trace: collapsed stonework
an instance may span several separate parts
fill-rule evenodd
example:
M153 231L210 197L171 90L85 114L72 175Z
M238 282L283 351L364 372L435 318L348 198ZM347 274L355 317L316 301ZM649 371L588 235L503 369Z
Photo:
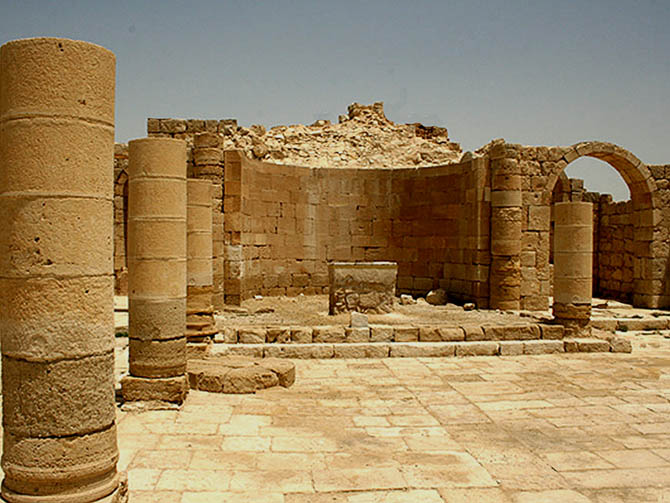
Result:
M449 140L447 128L426 126L419 123L397 124L389 120L384 113L383 103L377 102L372 105L350 104L347 115L339 115L339 123L333 124L328 120L319 120L308 126L302 125L278 126L267 129L260 124L241 128L234 119L210 120L148 119L148 135L153 136L165 136L192 141L194 134L204 131L221 134L223 150L240 150L249 158L277 164L338 168L394 168L438 165L458 160L463 155L459 144Z

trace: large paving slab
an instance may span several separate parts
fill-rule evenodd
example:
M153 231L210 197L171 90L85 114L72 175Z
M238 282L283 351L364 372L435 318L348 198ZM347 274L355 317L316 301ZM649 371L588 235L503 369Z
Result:
M633 354L560 354L514 357L295 360L297 377L294 387L265 389L253 395L222 395L192 390L180 411L118 412L120 467L128 470L132 502L268 502L272 503L483 502L670 502L670 340L667 332L643 334L629 332L623 335L633 341ZM124 370L126 357L121 338L117 358L117 372Z

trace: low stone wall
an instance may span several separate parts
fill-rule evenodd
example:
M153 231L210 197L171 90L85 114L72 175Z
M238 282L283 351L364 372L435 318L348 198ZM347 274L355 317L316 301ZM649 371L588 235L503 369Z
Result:
M389 313L393 310L397 272L397 264L389 262L335 262L329 264L329 314L333 315L346 312L354 312L377 314Z
M491 324L481 325L471 324L458 326L450 325L371 325L367 327L348 327L336 325L329 325L309 327L304 326L236 327L225 327L216 341L231 344L280 344L333 343L396 342L462 342L485 341L552 340L563 339L564 331L561 325L518 323L520 324L502 325Z

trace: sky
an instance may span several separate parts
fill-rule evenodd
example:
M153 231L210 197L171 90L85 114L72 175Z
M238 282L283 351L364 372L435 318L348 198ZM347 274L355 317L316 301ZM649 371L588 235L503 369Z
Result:
M147 117L172 117L210 119L236 118L241 125L309 124L318 119L337 120L350 103L384 102L387 117L397 123L415 122L446 127L452 140L461 143L464 150L474 150L495 138L530 145L568 145L587 140L611 141L629 150L648 164L670 163L670 0L520 0L350 1L346 0L192 1L0 0L0 42L35 36L55 36L91 41L112 50L117 57L116 142L146 136ZM616 199L628 199L628 189L615 170L600 161L581 158L566 168L569 176L585 179L588 190L612 193Z

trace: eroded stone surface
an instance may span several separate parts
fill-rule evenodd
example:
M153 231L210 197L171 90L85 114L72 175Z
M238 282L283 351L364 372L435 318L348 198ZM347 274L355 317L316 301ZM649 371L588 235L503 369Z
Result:
M295 382L295 365L291 362L274 358L254 359L241 356L221 356L202 359L193 359L188 361L188 375L190 389L219 393L238 394L253 393L260 390L276 386L289 387Z
M386 313L392 310L395 293L397 270L397 264L388 262L335 262L329 264L329 311L330 315L346 312L356 311L362 313Z
M2 501L96 501L122 499L117 471L118 450L113 388L114 376L112 227L115 54L95 44L59 38L35 38L11 41L0 47L0 213L0 319L2 330L2 383L3 405Z

